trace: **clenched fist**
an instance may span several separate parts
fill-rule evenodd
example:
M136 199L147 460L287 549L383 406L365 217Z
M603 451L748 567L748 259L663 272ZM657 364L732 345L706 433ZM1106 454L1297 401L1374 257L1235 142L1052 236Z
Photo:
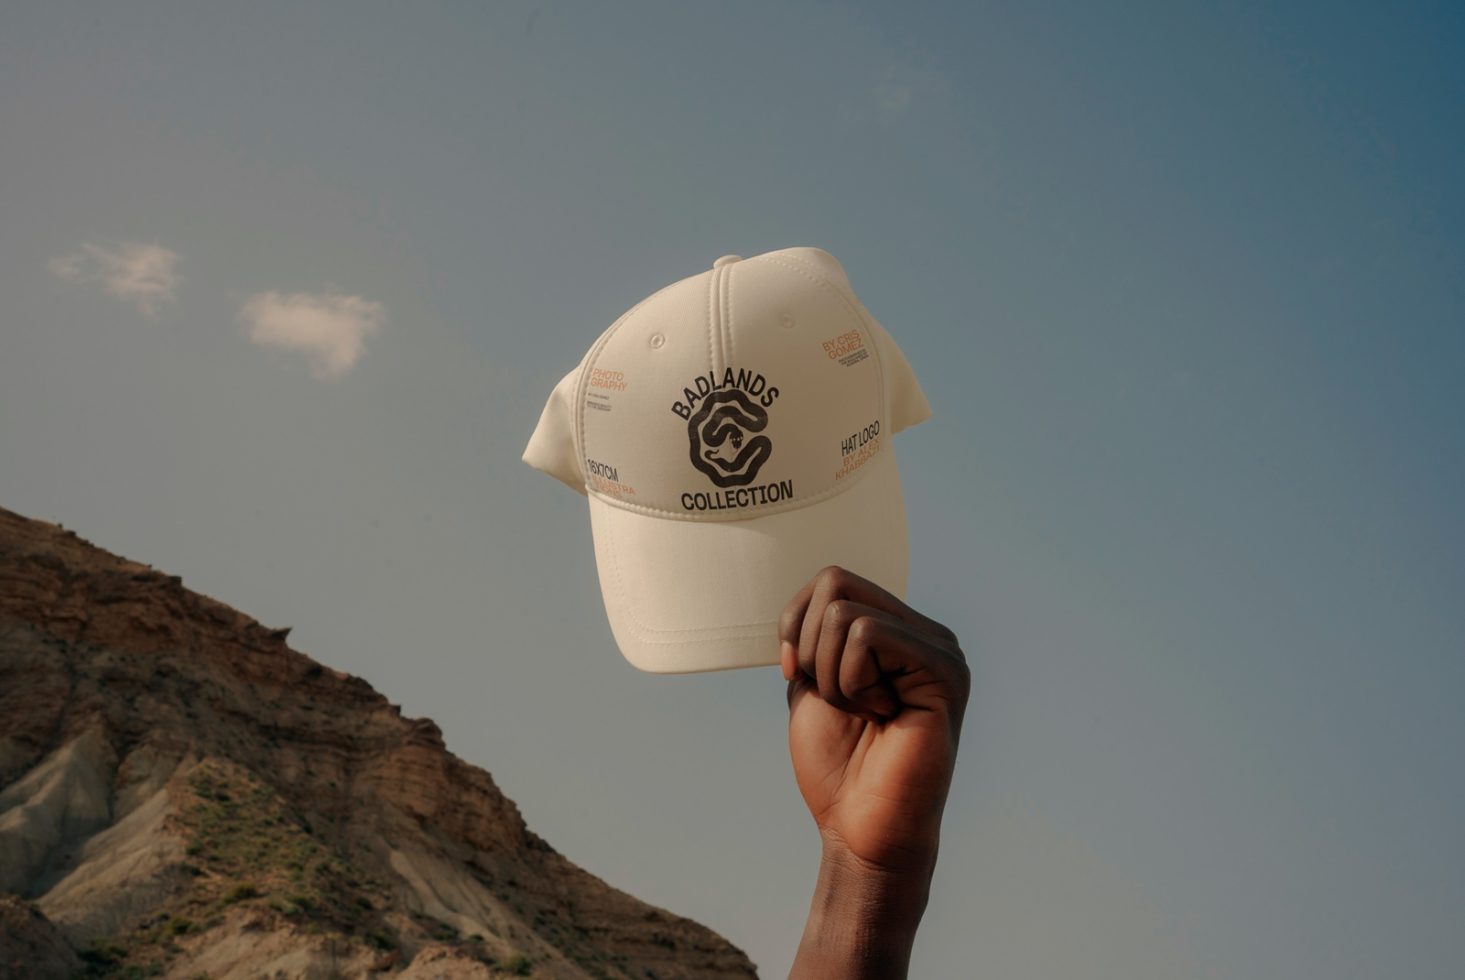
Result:
M780 622L783 677L788 681L790 751L797 784L823 839L824 852L819 885L793 976L902 976L936 862L941 819L954 770L960 731L970 689L970 671L954 633L870 581L833 565L821 571L789 601Z

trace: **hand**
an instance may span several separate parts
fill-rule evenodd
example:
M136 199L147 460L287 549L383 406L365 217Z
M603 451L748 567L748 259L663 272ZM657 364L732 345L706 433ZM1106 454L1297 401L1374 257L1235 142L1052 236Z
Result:
M825 842L826 863L838 860L863 871L929 878L935 864L941 818L954 769L960 730L970 688L970 672L954 634L875 584L843 568L830 565L803 587L786 606L780 622L782 668L788 687L790 752L799 789Z

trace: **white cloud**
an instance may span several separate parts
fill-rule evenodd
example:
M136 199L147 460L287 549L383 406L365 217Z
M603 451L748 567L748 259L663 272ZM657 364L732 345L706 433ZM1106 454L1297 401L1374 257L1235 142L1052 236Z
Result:
M300 352L307 355L313 376L323 380L339 378L351 370L364 352L364 338L380 329L385 317L382 304L358 297L330 292L316 294L264 292L253 295L244 303L239 315L251 341L261 346Z
M159 303L174 301L181 279L176 270L181 255L158 244L128 241L113 247L85 242L80 250L54 258L48 264L49 271L61 279L81 283L100 282L111 295L133 302L145 315L154 316Z

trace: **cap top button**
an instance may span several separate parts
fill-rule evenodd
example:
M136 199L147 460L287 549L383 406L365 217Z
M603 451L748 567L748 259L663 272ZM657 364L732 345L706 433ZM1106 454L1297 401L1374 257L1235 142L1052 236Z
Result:
M713 268L719 268L736 262L741 261L741 256L735 255L725 255L715 260L713 264Z

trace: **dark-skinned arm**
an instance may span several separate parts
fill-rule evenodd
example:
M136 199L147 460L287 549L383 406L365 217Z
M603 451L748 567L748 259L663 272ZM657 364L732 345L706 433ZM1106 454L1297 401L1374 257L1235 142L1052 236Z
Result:
M940 824L955 765L960 729L970 689L970 672L954 633L872 582L836 565L822 570L791 599L780 621L783 676L788 682L790 752L796 779L822 839L822 862L806 926L790 980L837 977L852 980L905 978L915 935L928 901L939 845Z

